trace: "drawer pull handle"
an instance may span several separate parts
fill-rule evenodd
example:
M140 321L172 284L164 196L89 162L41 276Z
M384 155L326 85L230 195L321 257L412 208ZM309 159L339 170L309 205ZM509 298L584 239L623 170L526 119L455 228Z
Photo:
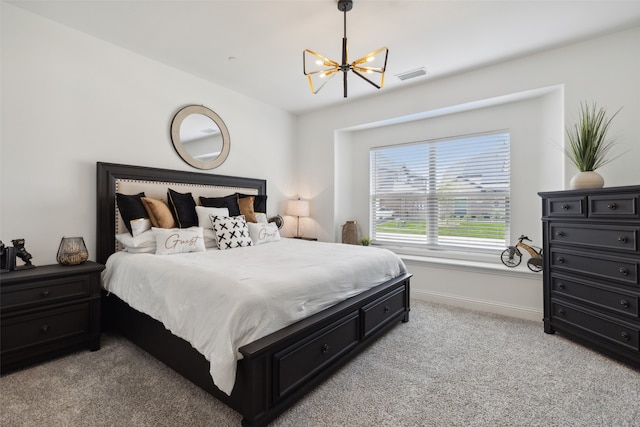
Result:
M325 343L325 344L322 345L321 349L321 353L323 354L327 354L329 351L329 345Z
M611 203L606 206L611 210L615 210L617 207L616 203Z
M564 309L559 309L558 312L559 315L563 317L564 317L566 313Z
M47 333L49 330L49 326L46 324L41 327L41 333Z
M558 257L557 260L558 263L561 264L565 262L563 261L565 261L563 257Z
M629 341L631 339L631 335L628 332L624 331L622 333L621 331L621 336L625 341Z
M384 306L384 313L388 313L390 310L391 309L387 306Z
M557 288L561 290L564 290L565 288L565 287L564 283L560 282L557 284Z
M628 238L625 236L619 236L618 239L619 242L623 243L623 244L628 242Z
M47 297L51 294L50 293L49 289L45 289L41 292L41 296L43 297Z
M619 304L625 308L629 308L630 306L630 305L629 301L628 301L624 299L623 299L619 302L621 303Z
M559 237L562 237L566 234L562 231L558 231L557 233L556 231L556 235Z
M623 276L627 276L628 274L628 270L625 268L620 268L619 271L619 273L623 275Z
M563 204L562 207L563 210L567 210L569 209L569 205L567 204Z

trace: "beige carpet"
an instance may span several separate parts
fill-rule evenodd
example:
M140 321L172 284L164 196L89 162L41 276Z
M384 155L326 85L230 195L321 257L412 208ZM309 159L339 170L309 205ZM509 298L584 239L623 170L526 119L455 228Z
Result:
M410 323L401 324L276 420L275 426L640 426L640 372L600 355L557 335L544 335L541 324L432 304L413 300ZM179 376L124 339L108 335L103 337L103 348L97 352L81 352L0 377L0 426L240 426L240 416Z

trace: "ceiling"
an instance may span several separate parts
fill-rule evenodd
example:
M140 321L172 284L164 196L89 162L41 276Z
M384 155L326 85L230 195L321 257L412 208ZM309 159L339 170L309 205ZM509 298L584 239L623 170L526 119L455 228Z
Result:
M116 1L90 0L57 1L5 0L12 4L129 50L296 114L438 78L609 32L640 25L640 0L594 1L504 0L500 1L354 0L353 8L347 15L347 32L350 60L355 59L383 46L390 48L384 88L379 91L354 75L349 75L349 98L343 99L340 77L336 77L317 94L312 94L302 70L302 51L308 48L340 62L343 18L335 0L231 0ZM426 68L427 75L401 82L395 75L421 68Z

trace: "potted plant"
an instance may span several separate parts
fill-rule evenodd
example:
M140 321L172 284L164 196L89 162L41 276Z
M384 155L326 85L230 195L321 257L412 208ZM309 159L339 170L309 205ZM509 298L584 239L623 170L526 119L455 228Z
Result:
M566 154L580 172L571 179L570 188L574 189L587 188L599 188L604 186L604 180L595 170L613 160L610 156L610 152L615 144L615 140L607 137L609 127L614 117L619 113L620 109L610 117L606 117L606 111L603 107L598 109L595 102L590 106L582 102L578 122L566 130L569 145L566 149Z
M368 237L362 237L360 240L361 244L364 246L369 246L370 242L370 238Z

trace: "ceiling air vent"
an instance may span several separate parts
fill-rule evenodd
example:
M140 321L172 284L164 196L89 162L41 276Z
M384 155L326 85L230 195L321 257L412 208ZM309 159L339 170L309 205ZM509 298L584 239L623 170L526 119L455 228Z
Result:
M400 80L402 81L410 79L424 75L426 75L426 71L424 67L422 67L417 69L410 71L398 74L395 76Z

